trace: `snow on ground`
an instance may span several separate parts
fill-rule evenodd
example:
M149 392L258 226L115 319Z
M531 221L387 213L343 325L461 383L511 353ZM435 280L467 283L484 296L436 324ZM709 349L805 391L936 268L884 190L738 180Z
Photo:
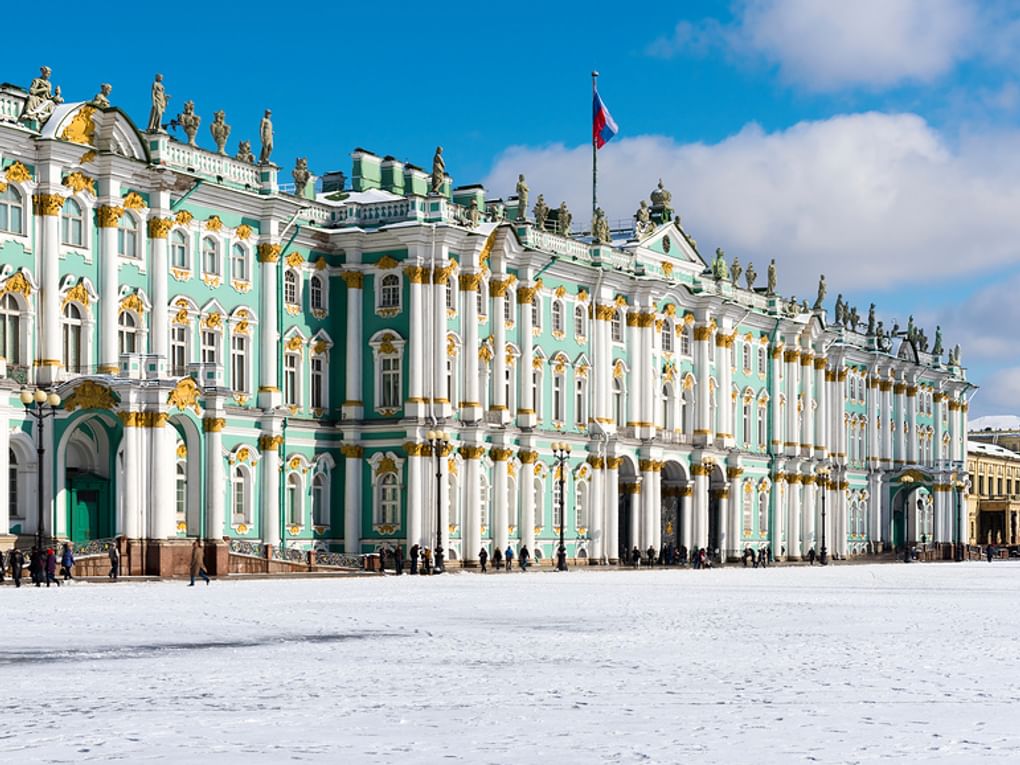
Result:
M1020 564L903 564L682 571L456 574L439 577L226 581L189 588L182 582L99 584L77 583L58 589L0 587L0 762L329 762L334 763L733 762L1020 762L1020 609L1016 608Z

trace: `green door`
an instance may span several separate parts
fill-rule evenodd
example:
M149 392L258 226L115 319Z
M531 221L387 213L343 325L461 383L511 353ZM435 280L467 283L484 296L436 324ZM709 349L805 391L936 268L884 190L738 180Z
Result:
M893 544L895 548L902 546L906 537L905 528L905 511L901 509L893 512L893 527L892 531L893 539Z
M78 543L94 539L106 538L112 534L113 525L106 480L92 475L80 475L71 479L70 498L70 534L73 542Z

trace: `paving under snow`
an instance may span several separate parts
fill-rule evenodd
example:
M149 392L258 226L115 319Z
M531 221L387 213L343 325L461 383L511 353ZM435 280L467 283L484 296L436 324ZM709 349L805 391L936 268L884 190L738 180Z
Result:
M76 584L58 589L0 587L0 762L335 762L339 763L738 762L1020 762L1020 609L1017 604L1020 564L904 564L683 571L528 573L363 579L226 581L189 588L183 583Z

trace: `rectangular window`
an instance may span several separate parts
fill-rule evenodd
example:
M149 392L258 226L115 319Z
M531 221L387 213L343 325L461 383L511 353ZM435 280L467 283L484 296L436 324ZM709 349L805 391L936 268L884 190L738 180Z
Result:
M285 404L292 406L299 406L300 402L299 397L299 380L298 373L299 357L295 354L286 354L284 364L284 384Z
M380 407L387 408L399 408L400 404L400 359L396 357L382 357L381 362L381 396Z
M203 330L201 333L201 358L203 364L214 364L218 363L217 343L217 334L209 330Z
M247 338L243 335L233 335L231 341L231 364L232 382L233 390L241 392L245 392L249 391L247 356Z
M587 420L585 388L585 382L583 378L577 378L575 381L575 422L579 425L584 425Z
M564 375L556 374L553 378L553 419L558 422L564 422L565 416Z
M187 335L188 329L184 326L174 326L171 331L170 361L172 374L179 376L186 373L187 361Z
M313 357L311 361L311 404L312 408L319 409L324 408L324 363L322 358L318 357Z
M505 294L503 302L503 318L505 323L509 323L513 321L513 302L512 291L508 289Z

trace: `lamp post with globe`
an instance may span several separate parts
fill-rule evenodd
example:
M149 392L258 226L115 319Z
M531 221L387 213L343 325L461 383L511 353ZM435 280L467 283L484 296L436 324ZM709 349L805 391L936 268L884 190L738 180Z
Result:
M44 507L43 484L45 447L44 442L44 425L46 417L54 417L61 402L60 396L55 392L38 388L31 390L23 388L20 393L20 399L26 411L37 423L37 508L38 512L36 540L37 548L42 551L44 544Z

